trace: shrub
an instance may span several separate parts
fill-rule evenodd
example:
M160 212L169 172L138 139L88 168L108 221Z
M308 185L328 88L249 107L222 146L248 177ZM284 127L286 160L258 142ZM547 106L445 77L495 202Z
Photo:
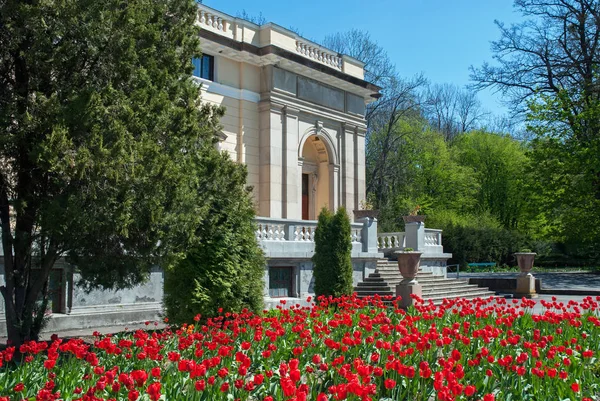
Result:
M167 316L172 323L191 322L197 313L207 317L217 316L220 307L225 311L240 312L244 307L256 312L263 309L263 300L265 260L255 236L254 210L249 191L245 188L246 170L244 166L228 161L223 163L225 171L219 173L218 179L216 171L210 195L203 198L210 210L208 216L197 230L197 234L200 240L195 247L189 250L185 259L165 271L165 304Z
M431 227L443 229L443 237L444 251L454 254L449 264L459 264L463 266L470 262L494 262L499 265L515 265L513 253L530 245L527 237L515 230L509 230L501 227L496 220L487 214L475 215L461 215L454 212L445 211L431 216L429 221Z
M352 294L353 288L351 253L351 227L349 218L345 208L340 207L335 215L324 207L319 215L318 226L315 235L315 253L312 259L314 264L315 296L321 295L338 297Z

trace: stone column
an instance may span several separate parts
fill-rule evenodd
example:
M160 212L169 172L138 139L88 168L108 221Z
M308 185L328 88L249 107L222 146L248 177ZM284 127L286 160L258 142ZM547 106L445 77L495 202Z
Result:
M425 226L423 222L413 222L409 223L405 223L405 241L406 247L412 248L416 251L424 251L425 241Z

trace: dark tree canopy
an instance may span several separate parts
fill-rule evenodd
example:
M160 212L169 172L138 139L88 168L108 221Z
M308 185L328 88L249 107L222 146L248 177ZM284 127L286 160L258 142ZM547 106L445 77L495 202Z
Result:
M201 178L208 161L221 157L212 144L221 110L199 105L199 87L190 80L192 69L191 58L200 54L198 32L194 24L197 9L194 0L80 0L65 2L5 1L0 2L0 193L0 213L6 284L1 290L5 300L8 331L11 340L16 342L37 336L33 314L43 314L45 307L37 302L44 297L50 270L58 258L65 256L77 265L87 287L125 288L143 280L150 267L159 263L166 266L181 256L195 239L195 230L209 210L198 195L213 184Z

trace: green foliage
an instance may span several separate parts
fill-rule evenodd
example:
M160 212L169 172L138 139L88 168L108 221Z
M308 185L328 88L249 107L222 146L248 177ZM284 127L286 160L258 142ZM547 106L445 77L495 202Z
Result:
M528 245L526 236L515 230L511 230L501 227L497 221L488 214L471 214L465 215L449 211L443 211L431 215L427 218L430 226L442 229L444 238L444 251L454 254L449 263L464 266L471 262L494 262L499 265L515 264L513 254L523 247Z
M469 211L473 209L478 185L471 167L459 165L453 158L451 150L441 133L423 128L423 124L406 118L399 121L394 131L398 144L398 151L389 157L389 163L397 165L390 170L390 177L385 186L384 195L377 199L376 205L380 212L380 226L382 231L394 231L403 227L402 215L406 215L417 205L421 205L421 213L427 215L432 211L446 209ZM371 142L366 146L373 146ZM377 158L376 154L372 157Z
M541 96L530 104L530 112L528 116L529 129L535 136L531 144L530 158L534 167L531 171L536 183L535 191L540 195L538 205L541 214L547 223L546 238L563 243L568 254L587 254L591 259L599 260L600 256L597 250L600 245L600 161L598 157L600 153L600 138L596 132L593 136L586 134L587 130L582 128L590 118L596 122L600 111L600 104L592 102L578 115L570 117L571 125L565 123L566 113L561 107L571 95L563 91L560 96L554 99L546 96Z
M205 317L215 316L220 307L225 311L238 312L246 308L258 313L263 307L263 298L265 261L255 236L254 210L250 193L244 188L246 177L246 167L230 160L227 154L223 153L209 164L203 180L211 184L208 189L198 194L210 210L196 231L197 242L188 253L185 259L165 270L165 293L164 302L169 320L173 323L191 322L197 313Z
M336 297L353 294L353 284L351 254L351 227L349 218L345 208L341 207L334 215L327 208L323 208L319 216L317 229L315 235L315 253L312 258L314 265L313 273L315 282L314 288L316 296L324 295Z
M152 265L168 266L182 257L210 209L201 197L213 184L205 179L206 163L219 157L213 146L221 110L199 103L200 88L191 80L192 57L200 55L198 29L194 24L198 7L193 0L173 0L155 1L80 0L65 2L23 2L8 0L0 3L0 128L0 219L2 231L6 285L1 289L5 299L8 333L14 344L37 335L32 318L35 306L54 263L63 254L79 268L85 287L126 288L144 280ZM29 280L34 267L39 267L39 279Z
M487 211L493 216L506 228L516 228L524 216L523 205L527 200L525 168L527 161L524 145L510 137L478 131L474 131L459 136L452 144L452 149L458 162L463 166L471 168L474 172L474 180L477 184L477 190L475 194L476 203L473 212L480 212Z

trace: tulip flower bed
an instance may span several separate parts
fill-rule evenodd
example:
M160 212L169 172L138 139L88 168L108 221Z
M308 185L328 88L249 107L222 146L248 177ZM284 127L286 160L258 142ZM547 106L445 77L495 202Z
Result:
M600 318L599 299L589 297L580 303L544 303L545 313L538 315L529 312L535 301L498 299L448 301L439 307L422 302L407 311L396 308L392 300L347 298L321 301L311 307L287 306L259 315L247 313L229 315L161 332L140 331L112 336L97 336L93 346L77 339L25 344L19 348L24 360L16 364L11 347L0 353L0 400L250 400L254 401L305 400L565 400L600 400Z

